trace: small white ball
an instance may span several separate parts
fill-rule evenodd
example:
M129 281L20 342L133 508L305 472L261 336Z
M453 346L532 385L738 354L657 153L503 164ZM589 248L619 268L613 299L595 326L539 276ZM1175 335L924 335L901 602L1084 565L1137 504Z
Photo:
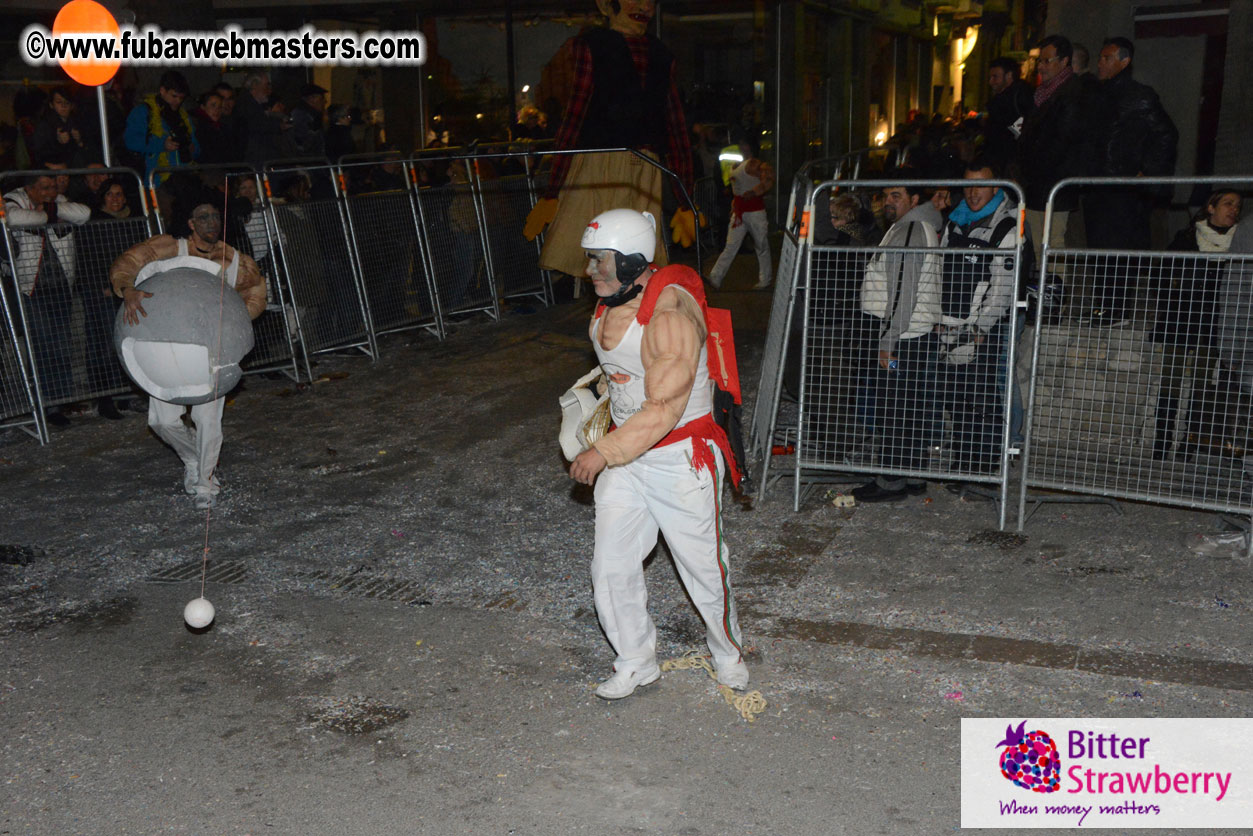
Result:
M200 597L189 602L185 607L183 615L188 626L195 629L201 629L208 626L213 620L215 616L215 608L206 598Z

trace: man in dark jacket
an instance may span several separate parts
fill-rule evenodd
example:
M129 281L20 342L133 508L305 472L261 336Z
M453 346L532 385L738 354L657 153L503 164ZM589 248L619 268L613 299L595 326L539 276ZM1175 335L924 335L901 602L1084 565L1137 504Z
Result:
M1032 88L1020 78L1020 65L1010 57L999 57L990 62L988 79L993 95L988 104L988 115L985 139L984 155L992 160L1003 170L1007 170L1016 160L1017 141L1026 117L1034 110Z
M268 74L263 72L251 73L245 80L244 89L239 93L234 115L245 147L244 158L251 165L259 167L280 156L280 138L284 129L290 126L268 107L272 88Z
M1108 177L1170 176L1175 168L1178 132L1154 90L1132 78L1133 44L1123 37L1106 39L1098 61L1099 97L1093 110L1090 159L1092 175ZM1089 190L1083 201L1088 245L1093 249L1149 250L1150 244L1149 220L1153 198L1149 191L1132 187L1109 187ZM1104 258L1094 262L1094 307L1091 324L1115 326L1126 323L1126 292L1136 278L1127 258Z
M297 153L302 156L319 157L325 156L324 112L326 103L326 89L316 84L305 84L300 90L300 100L294 107L291 114L291 139Z
M1051 190L1061 179L1083 175L1084 138L1088 126L1085 120L1083 84L1071 68L1072 46L1068 39L1060 35L1050 35L1041 42L1038 65L1041 82L1034 94L1035 110L1026 117L1019 145L1019 166L1025 194L1028 225L1038 238L1044 231L1044 210ZM1067 189L1058 193L1054 205L1053 220L1048 243L1049 248L1063 248L1070 215L1078 206L1078 189ZM1037 268L1043 251L1042 241L1036 239Z

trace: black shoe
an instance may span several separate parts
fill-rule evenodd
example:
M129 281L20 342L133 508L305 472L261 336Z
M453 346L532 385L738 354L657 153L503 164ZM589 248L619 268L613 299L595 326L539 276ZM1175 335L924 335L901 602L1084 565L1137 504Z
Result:
M120 413L111 397L103 397L98 399L97 403L99 416L111 420L122 420L124 416Z
M70 419L59 410L52 410L45 412L45 419L47 423L53 426L61 428L68 427L71 423Z
M911 495L921 495L927 493L927 483L924 481L919 481L917 482L907 482L905 486L906 492Z
M883 489L877 482L871 481L852 490L851 494L858 503L893 502L902 500L912 494L908 486L897 489ZM922 489L925 491L925 484Z

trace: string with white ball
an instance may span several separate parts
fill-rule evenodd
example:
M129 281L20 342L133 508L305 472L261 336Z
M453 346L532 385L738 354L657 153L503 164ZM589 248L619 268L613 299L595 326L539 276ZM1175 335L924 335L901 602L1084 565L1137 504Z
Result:
M219 368L221 353L224 313L227 263L226 258L227 245L225 239L230 198L230 181L231 173L227 173L223 180L225 197L222 206L221 229L218 242L221 248L221 261L219 267L219 325L217 335L217 344L213 360L213 404L218 400L220 379ZM185 620L194 627L205 627L212 621L214 614L214 606L204 597L207 580L207 567L210 550L210 537L212 513L212 504L205 509L205 531L202 555L200 596L185 607L184 614ZM211 489L214 473L210 472L207 476L203 475ZM203 624L193 623L203 621Z

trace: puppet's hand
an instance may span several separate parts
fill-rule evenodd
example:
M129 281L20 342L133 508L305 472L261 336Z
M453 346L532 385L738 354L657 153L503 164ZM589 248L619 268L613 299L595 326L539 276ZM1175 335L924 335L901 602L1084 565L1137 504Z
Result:
M671 219L672 237L673 242L685 248L691 246L695 239L695 227L696 219L691 209L679 208Z
M552 198L539 199L528 215L524 229L524 237L528 240L534 240L556 216L557 208L557 200Z

